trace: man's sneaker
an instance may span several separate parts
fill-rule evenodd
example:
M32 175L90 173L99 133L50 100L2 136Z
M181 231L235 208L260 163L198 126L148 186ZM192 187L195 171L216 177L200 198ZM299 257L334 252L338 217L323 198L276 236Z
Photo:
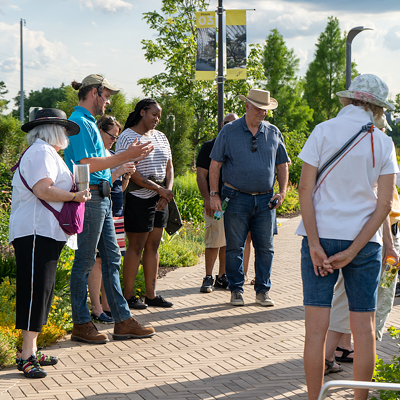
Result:
M155 299L149 299L146 295L145 298L145 302L148 306L157 307L161 307L168 308L173 306L173 303L168 301L161 296L159 295L154 298Z
M228 289L229 283L228 279L225 273L220 277L219 278L217 274L216 277L214 285L215 288L226 289Z
M155 332L154 328L150 326L143 326L137 321L133 317L123 321L119 323L115 324L113 336L114 340L125 340L135 338L147 338L153 336Z
M203 282L201 288L200 287L200 292L207 293L209 293L213 291L213 286L214 280L211 275L208 275L203 278Z
M233 291L231 294L231 299L230 304L236 306L242 306L244 305L244 301L243 298L242 293L237 291Z
M99 332L94 324L91 321L83 324L74 324L72 329L71 340L93 344L106 344L109 340L107 335Z
M37 359L33 354L29 359L25 360L20 360L18 364L18 369L23 372L25 377L34 379L37 378L43 378L47 376L47 372L43 369L41 368Z
M91 313L91 317L93 322L107 324L112 324L115 322L113 318L108 316L105 312L102 312L99 317L93 313Z
M138 310L147 308L147 304L143 303L140 298L136 297L137 296L132 296L131 298L127 300L128 305L130 309L138 309Z
M58 363L58 357L45 355L39 351L36 352L36 357L38 361L40 366L50 366L54 365ZM18 370L23 371L22 366L20 362L21 361L22 349L18 349L16 356L16 362Z
M255 302L263 306L272 306L274 305L274 301L270 298L269 293L270 292L262 292L257 294L256 293L256 297Z

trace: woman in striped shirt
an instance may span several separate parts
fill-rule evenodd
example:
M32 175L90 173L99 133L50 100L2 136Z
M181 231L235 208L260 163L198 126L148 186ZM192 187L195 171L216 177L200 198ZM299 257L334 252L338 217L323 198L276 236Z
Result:
M148 306L163 307L170 307L174 305L156 293L156 282L158 270L158 250L163 231L167 224L168 216L168 203L173 197L172 189L174 177L174 173L170 145L165 135L155 129L161 116L161 107L154 99L143 99L137 103L134 111L130 113L125 124L124 130L118 139L115 152L124 151L136 138L143 142L151 142L154 147L154 151L137 165L136 171L132 176L127 191L124 215L125 219L125 230L129 242L124 259L123 269L124 295L132 309L144 309ZM145 304L135 296L135 281L139 266L142 256L146 290Z

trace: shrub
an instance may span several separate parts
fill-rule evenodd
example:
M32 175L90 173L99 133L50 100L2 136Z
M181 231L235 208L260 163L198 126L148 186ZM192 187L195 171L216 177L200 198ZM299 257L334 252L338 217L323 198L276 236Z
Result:
M386 364L377 355L377 360L373 377L375 382L400 383L400 356L394 356L392 359L392 363ZM396 391L389 391L379 390L379 398L382 400L393 400L400 399L400 392ZM398 340L399 351L400 353L400 330L395 328L392 325L388 330L392 338ZM372 397L371 400L377 400L377 397Z
M287 192L284 200L282 204L277 210L278 215L286 215L294 213L300 211L300 206L298 198L298 194L297 185L296 185L289 183L287 188ZM274 188L275 193L279 191L278 185L276 184Z

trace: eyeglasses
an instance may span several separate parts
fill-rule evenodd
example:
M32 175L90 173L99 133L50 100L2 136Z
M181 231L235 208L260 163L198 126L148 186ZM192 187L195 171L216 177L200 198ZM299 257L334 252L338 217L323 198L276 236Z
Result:
M118 138L118 136L115 136L106 131L103 131L108 134L112 140L116 141Z
M252 143L251 150L253 153L257 151L257 142L258 138L254 137L252 137Z
M224 126L230 122L232 121L224 121L223 124Z
M109 117L102 122L99 128L99 129L104 130L103 127L106 124L111 120L112 122L116 122L117 121L115 117L111 116Z

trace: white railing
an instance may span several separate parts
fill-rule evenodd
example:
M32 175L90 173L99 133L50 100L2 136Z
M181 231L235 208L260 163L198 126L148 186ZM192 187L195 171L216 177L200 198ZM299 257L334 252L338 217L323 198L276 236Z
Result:
M382 390L391 390L400 391L400 384L392 383L367 382L363 381L358 381L336 380L331 380L333 381L326 382L321 389L318 400L325 400L328 390L334 387L349 388L365 389Z

